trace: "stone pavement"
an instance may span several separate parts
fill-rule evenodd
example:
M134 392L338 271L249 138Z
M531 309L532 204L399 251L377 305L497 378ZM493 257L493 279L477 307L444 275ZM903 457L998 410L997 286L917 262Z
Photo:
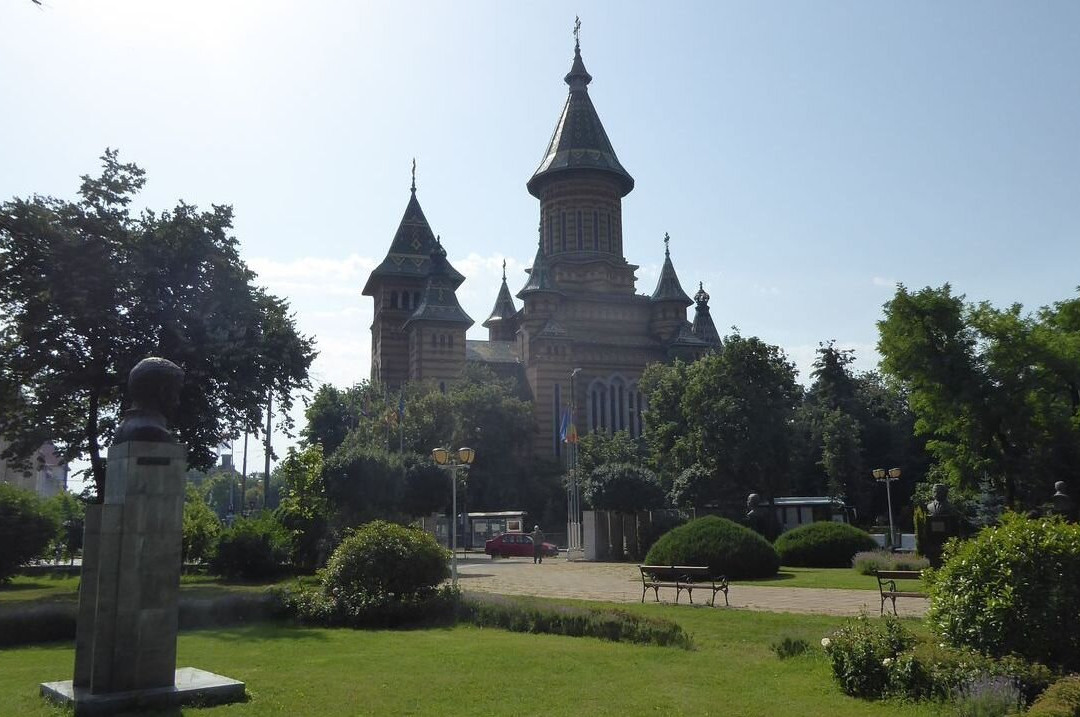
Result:
M514 558L493 560L486 556L471 556L458 560L460 588L464 591L616 602L640 602L642 595L642 583L637 565L626 563L571 562L561 557L545 559L542 565L534 565L531 558ZM871 615L880 610L880 597L874 590L865 590L771 587L732 584L728 592L731 608L766 611L853 616L865 609ZM927 600L914 598L897 600L898 613L903 617L917 617L926 614ZM674 589L660 589L661 602L674 602ZM651 589L645 602L655 601ZM718 593L718 605L722 605L723 595Z

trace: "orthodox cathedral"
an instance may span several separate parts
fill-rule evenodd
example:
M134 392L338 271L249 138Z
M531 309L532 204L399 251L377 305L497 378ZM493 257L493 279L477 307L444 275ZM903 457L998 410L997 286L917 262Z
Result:
M677 359L692 360L722 345L708 309L709 296L701 286L692 300L682 288L670 256L667 236L662 270L652 295L637 294L635 269L623 254L622 200L634 189L634 179L618 160L587 90L592 78L586 70L576 41L573 62L564 79L570 91L541 163L526 184L527 191L539 201L540 221L535 257L521 289L512 296L505 273L491 313L482 324L488 331L488 340L468 340L465 333L474 323L458 303L455 292L465 278L449 264L440 239L434 234L418 202L414 178L410 199L385 259L371 273L361 293L373 298L371 381L391 388L410 381L432 381L442 385L461 376L468 361L488 365L501 375L514 375L533 402L536 421L534 448L540 455L562 455L564 414L573 407L572 422L579 432L627 431L633 436L641 435L644 400L637 383L647 363ZM687 308L695 306L693 322L687 321Z

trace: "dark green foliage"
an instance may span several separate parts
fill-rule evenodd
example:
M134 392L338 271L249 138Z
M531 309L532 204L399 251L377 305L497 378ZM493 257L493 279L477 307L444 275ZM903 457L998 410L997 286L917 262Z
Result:
M642 561L659 538L671 530L686 523L688 519L680 513L671 510L651 511L648 521L644 521L639 515L638 530L638 542ZM631 559L635 559L632 555Z
M645 559L646 564L659 565L672 565L709 566L716 575L724 575L733 580L776 576L779 568L779 557L771 544L755 532L732 521L714 516L707 516L689 522L672 530L660 538L649 551Z
M212 573L226 577L251 580L274 577L284 572L289 555L290 542L288 534L269 512L264 511L253 517L239 518L219 535L208 566Z
M642 616L616 609L593 609L545 603L534 600L493 595L475 595L461 601L458 612L458 619L482 627L494 627L516 632L593 637L613 641L691 649L692 639L677 623L659 618Z
M412 627L430 625L444 625L452 623L460 594L449 586L443 586L427 593L389 600L358 594L341 597L328 594L320 590L303 589L295 591L285 590L276 593L288 612L304 623L328 627L383 628Z
M1028 717L1080 717L1080 675L1069 675L1058 680L1048 687L1031 706L1027 713Z
M436 542L433 536L419 528L402 526L384 521L376 520L361 527L344 539L331 556L323 573L324 590L327 595L339 599L354 598L372 601L390 601L430 595L438 584L449 576L449 553Z
M990 655L1016 654L1033 661L1068 670L1080 670L1080 621L1075 618L1080 599L1080 525L1065 523L1057 519L1029 519L1016 514L1005 514L999 527L984 529L971 540L950 542L946 547L943 567L932 574L930 581L931 606L928 618L933 629L952 645L969 647Z
M626 513L663 507L665 500L664 492L657 477L652 471L638 465L623 463L601 465L593 470L582 482L582 494L587 504L598 510L609 510Z
M810 644L803 638L786 636L778 641L770 644L770 649L781 659L785 659L798 656L804 654L810 649Z
M685 469L675 477L667 497L674 507L687 510L704 505L716 496L716 486L712 475L706 467L699 464L694 464Z
M169 424L188 446L188 460L194 467L207 467L215 461L214 447L247 427L259 426L270 395L287 424L294 392L307 386L307 371L315 355L313 340L298 334L287 304L254 285L255 276L239 257L231 207L218 204L205 211L181 202L171 211L132 213L129 207L146 181L142 168L120 162L116 150L105 150L101 177L84 176L76 202L37 195L0 204L0 396L15 392L18 400L0 402L0 434L10 441L9 456L31 456L46 437L54 441L66 459L89 455L97 496L103 495L105 472L104 446L109 445L121 411L128 371L149 354L171 359L187 373L179 407Z
M20 489L6 483L0 483L0 584L8 581L21 565L44 555L57 530L57 521L47 507L34 493Z
M929 567L929 561L919 556L875 549L871 551L858 552L854 555L851 562L855 570L860 574L870 576L876 571L908 571L923 570Z
M774 544L782 565L804 567L848 567L852 565L852 558L858 551L868 551L876 548L877 544L869 534L853 526L843 523L820 521L801 526L780 535Z
M330 508L323 478L323 453L321 444L314 444L299 450L290 448L286 457L275 472L282 480L281 500L274 516L291 533L290 562L301 571L310 572L323 564L328 553Z

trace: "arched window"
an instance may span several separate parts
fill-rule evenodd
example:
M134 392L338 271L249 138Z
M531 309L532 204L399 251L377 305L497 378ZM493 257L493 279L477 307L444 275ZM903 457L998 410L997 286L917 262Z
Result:
M396 291L392 291L390 294L390 308L394 309L398 309L398 295Z
M592 249L596 251L600 251L599 226L599 212L594 209L593 216Z
M446 338L447 338L445 334L440 334L439 337L439 343L440 349L445 349L446 347Z
M566 252L566 214L563 210L560 214L560 229L561 251Z

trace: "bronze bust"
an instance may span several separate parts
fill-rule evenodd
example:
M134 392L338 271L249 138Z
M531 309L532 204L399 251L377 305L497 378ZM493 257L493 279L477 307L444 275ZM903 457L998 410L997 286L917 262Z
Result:
M113 440L114 445L130 441L177 443L176 438L167 428L167 422L178 406L185 373L175 364L164 358L151 357L141 360L129 373L127 389L131 407L125 411L123 421L117 430Z
M949 516L955 513L954 506L948 501L949 485L938 483L933 485L933 499L927 505L927 511L929 516L937 517L942 516Z

